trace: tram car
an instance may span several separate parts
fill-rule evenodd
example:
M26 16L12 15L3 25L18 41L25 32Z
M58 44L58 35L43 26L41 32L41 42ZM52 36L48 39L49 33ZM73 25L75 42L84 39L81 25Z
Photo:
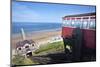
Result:
M68 52L72 53L73 57L77 60L79 60L85 56L89 56L89 58L94 57L95 57L96 53L96 14L94 11L93 13L89 13L81 14L72 15L64 16L62 19L63 24L62 25L62 37L64 42L65 52L68 53ZM68 47L69 45L69 49Z

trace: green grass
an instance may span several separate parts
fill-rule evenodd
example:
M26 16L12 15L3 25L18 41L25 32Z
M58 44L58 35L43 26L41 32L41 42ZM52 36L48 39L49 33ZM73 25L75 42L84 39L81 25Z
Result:
M59 51L64 49L63 42L64 41L62 41L58 42L50 43L45 45L39 46L41 47L34 52L36 54L37 54L45 52L46 53Z
M16 55L12 60L12 64L19 65L26 65L35 64L39 64L36 62L34 62L28 58L23 57L25 56Z
M63 41L59 41L61 42L57 42L46 44L39 47L41 48L37 49L34 53L33 51L33 56L35 56L36 54L36 56L49 54L50 53L56 52L64 50ZM36 64L40 64L37 62L35 62L28 58L22 57L24 56L17 55L12 59L12 63L18 65L23 65Z

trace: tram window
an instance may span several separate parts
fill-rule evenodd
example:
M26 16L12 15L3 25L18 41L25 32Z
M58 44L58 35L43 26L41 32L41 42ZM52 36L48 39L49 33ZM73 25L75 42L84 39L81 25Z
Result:
M80 28L82 28L82 21L80 21Z
M74 21L74 27L77 27L77 21Z
M69 20L67 20L66 26L71 27L71 21Z
M68 26L69 22L68 24L68 20L66 20L66 24L64 25Z
M95 20L91 20L89 26L90 29L95 29Z
M65 26L65 22L66 23L64 19L62 26Z
M75 27L80 28L80 23L81 25L80 20L76 20L78 21L75 21Z
M63 26L70 27L72 27L72 21L70 20L64 20L63 22Z
M67 20L64 20L63 22L63 26L67 26Z
M67 26L67 20L64 21L64 26Z
M68 20L64 20L63 22L63 26L65 26L69 27L71 25L69 23L71 22Z
M88 21L83 21L83 29L86 29L88 26Z
M71 27L76 27L76 25L74 24L76 24L75 20L72 20L71 23Z
M81 28L82 28L82 21L80 20L78 20L78 27Z

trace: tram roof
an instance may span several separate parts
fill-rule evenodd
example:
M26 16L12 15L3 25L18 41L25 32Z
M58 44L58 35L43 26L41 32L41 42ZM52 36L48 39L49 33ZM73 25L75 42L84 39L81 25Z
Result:
M64 16L67 17L76 17L87 16L96 15L96 12L92 12L94 13L88 13L80 14L70 15Z

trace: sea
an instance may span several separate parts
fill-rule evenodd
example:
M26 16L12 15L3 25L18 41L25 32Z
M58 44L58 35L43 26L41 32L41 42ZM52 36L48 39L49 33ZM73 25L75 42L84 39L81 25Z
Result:
M55 30L61 30L62 23L61 25L61 23L53 22L55 23L50 23L46 22L48 23L44 22L46 23L40 22L37 23L33 22L34 23L30 22L12 22L11 27L11 33L13 34L17 34L21 33L21 28L23 28L25 33L33 32L42 31Z

